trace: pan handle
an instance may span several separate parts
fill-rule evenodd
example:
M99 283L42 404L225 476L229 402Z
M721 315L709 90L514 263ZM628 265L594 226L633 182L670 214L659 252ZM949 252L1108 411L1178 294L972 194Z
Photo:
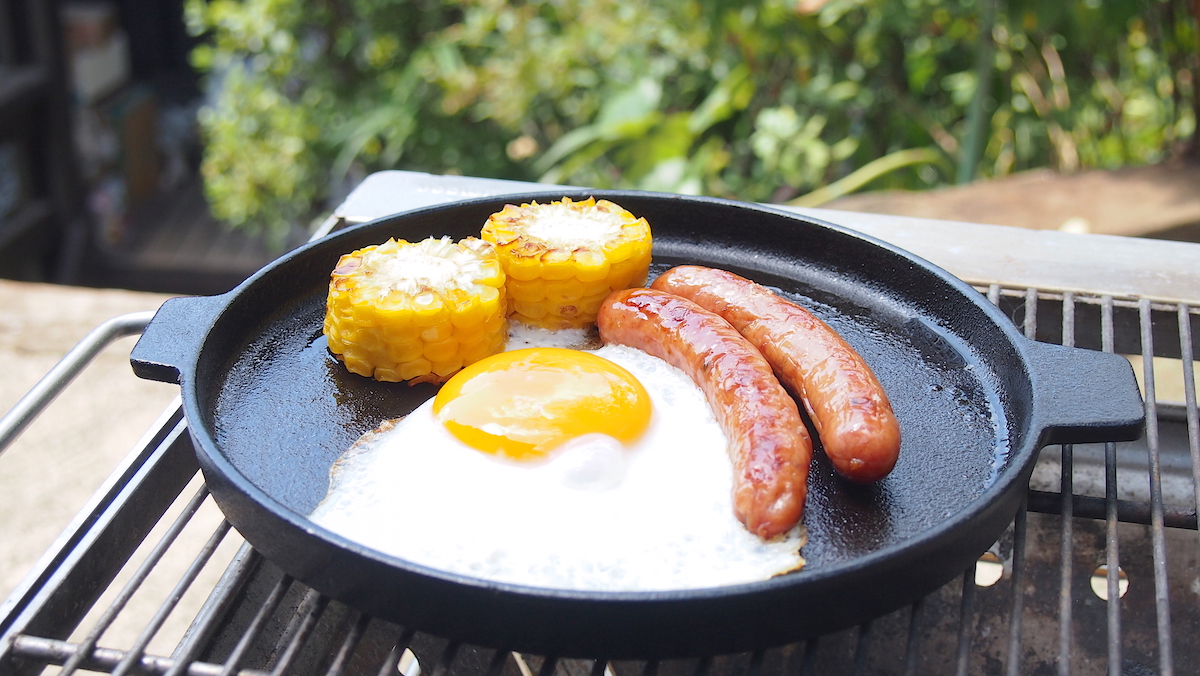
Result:
M1034 407L1034 419L1042 431L1042 445L1135 440L1141 436L1145 420L1145 410L1131 363L1121 355L1026 340L1024 351L1030 365Z
M183 373L190 371L213 324L228 302L226 295L183 297L168 299L158 310L131 352L130 359L135 375L144 379L179 384Z

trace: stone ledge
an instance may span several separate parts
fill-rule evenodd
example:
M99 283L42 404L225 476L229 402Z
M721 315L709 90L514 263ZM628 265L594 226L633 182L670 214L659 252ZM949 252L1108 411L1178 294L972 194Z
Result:
M1111 170L1092 170L1065 175L1048 170L1030 171L967 185L922 192L890 191L869 192L846 196L822 205L826 209L1003 225L1042 230L1061 230L1125 236L1152 236L1200 223L1200 164L1179 162Z

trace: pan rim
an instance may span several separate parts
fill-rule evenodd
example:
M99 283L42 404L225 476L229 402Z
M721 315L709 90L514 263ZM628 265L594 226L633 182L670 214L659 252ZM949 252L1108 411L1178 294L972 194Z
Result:
M905 539L849 560L764 580L713 587L657 591L597 591L558 589L492 581L423 566L366 546L332 532L285 505L247 478L223 453L208 425L188 426L197 443L197 451L241 494L296 529L315 535L332 547L410 573L481 590L556 600L592 602L664 602L702 600L769 593L798 585L819 586L859 570L870 570L907 552L920 551L936 544L981 515L1027 473L1040 447L1039 421L1031 416L1018 427L1025 434L1019 446L1010 444L1004 470L978 495L955 513ZM825 228L878 248L911 263L982 310L992 320L987 330L1000 332L1023 366L1020 381L1028 383L1031 377L1024 342L1028 341L996 306L982 298L974 288L943 269L899 247L840 225L775 207L712 197L698 197L640 191L566 189L473 198L389 215L351 227L305 245L277 259L222 296L221 310L212 318L213 327L244 292L281 267L315 249L400 219L441 212L448 212L516 198L526 201L594 196L599 199L639 198L707 203L735 209L756 211ZM192 368L180 381L189 396L182 397L189 420L207 421L198 404L196 366L204 354L202 347Z

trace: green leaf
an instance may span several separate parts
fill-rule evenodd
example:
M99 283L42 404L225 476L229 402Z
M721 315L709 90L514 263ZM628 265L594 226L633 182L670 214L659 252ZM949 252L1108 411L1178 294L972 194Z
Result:
M596 125L589 125L572 130L557 140L537 161L534 166L537 172L543 174L568 156L578 151L594 141L603 138L602 129Z
M742 63L737 65L724 76L690 116L687 129L694 135L701 134L714 124L726 120L735 113L745 109L752 97L755 89L751 70L747 64Z
M614 95L605 102L598 113L595 124L606 138L618 138L628 135L632 129L644 128L650 120L656 117L657 110L662 94L662 87L658 82L650 78L641 78L636 84Z

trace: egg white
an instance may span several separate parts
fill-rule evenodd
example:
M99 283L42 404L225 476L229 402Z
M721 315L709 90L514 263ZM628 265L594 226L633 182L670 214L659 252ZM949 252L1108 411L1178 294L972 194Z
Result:
M629 449L605 435L590 435L565 445L549 460L540 464L516 463L477 451L459 442L434 419L431 399L400 421L365 436L333 466L329 493L309 518L323 527L374 549L429 568L487 580L563 590L662 591L712 587L761 580L802 566L803 527L768 543L748 532L734 516L731 501L732 471L725 438L699 388L679 369L631 347L606 346L592 351L628 369L648 390L654 407L649 430ZM542 342L536 333L513 336L510 350Z

